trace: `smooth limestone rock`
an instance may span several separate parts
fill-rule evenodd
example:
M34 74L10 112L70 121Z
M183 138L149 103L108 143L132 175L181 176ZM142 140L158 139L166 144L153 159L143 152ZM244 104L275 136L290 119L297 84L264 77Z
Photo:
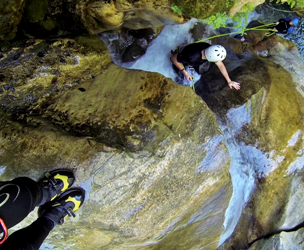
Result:
M118 152L98 153L80 164L76 164L73 160L69 165L74 167L77 179L77 184L87 189L87 199L83 206L77 214L76 219L68 219L64 225L54 229L45 242L56 249L83 249L84 245L89 249L101 248L108 249L172 249L192 247L200 248L205 246L209 249L214 249L218 244L220 235L223 230L222 226L225 210L231 194L230 183L228 172L229 158L223 144L221 134L207 140L203 145L193 144L189 138L177 141L168 139L158 153L160 156L144 152L140 152L130 155ZM32 171L26 175L33 177L41 174L41 171ZM22 225L27 224L35 218L35 211ZM17 170L12 163L7 171ZM56 139L68 143L70 142L60 136ZM44 162L37 157L34 162L38 164ZM209 160L200 166L201 161L205 158ZM27 151L23 149L22 153L27 159ZM53 160L60 160L55 156ZM206 147L211 149L208 153ZM210 162L210 157L215 160ZM16 171L13 175L19 175ZM52 143L57 144L53 139Z
M162 116L160 120L169 127L166 131L159 131L158 137L163 136L155 152L139 151L132 153L111 149L86 138L77 138L65 135L58 128L45 124L37 128L20 128L18 124L14 123L2 130L1 149L2 180L24 175L37 179L44 170L59 167L69 167L74 169L77 179L76 185L82 186L87 192L87 199L75 220L69 220L61 227L57 227L48 238L45 246L61 249L94 249L102 247L106 249L173 249L192 246L197 248L206 247L213 250L218 244L223 228L224 214L231 196L230 178L228 172L230 160L214 116L203 101L189 88L177 85L168 80L170 98L161 103L162 111L153 111ZM159 79L160 75L136 71L129 71L139 78L143 76L152 78L147 85L159 86L159 82L152 79ZM131 95L124 91L125 99L134 101L146 109L142 96ZM79 114L84 115L89 106L84 99L78 107ZM109 98L108 102L112 101L114 113L117 99L123 101L122 96L115 98ZM18 227L19 228L27 224L35 218L35 212ZM116 89L115 85L107 86L106 76L101 86ZM132 101L124 103L129 106L128 110L132 110ZM137 87L138 82L134 81L128 85ZM146 96L150 94L151 88L146 87ZM116 76L125 78L125 73ZM98 118L96 111L92 117ZM107 108L100 106L106 113ZM97 152L105 149L109 152ZM97 77L96 84L101 84ZM77 97L76 93L68 91ZM118 115L116 123L120 120Z
M262 239L252 245L249 249L252 250L258 250L275 249L279 250L290 249L303 249L303 229L300 229L295 232L283 232L279 234L273 236L266 239Z

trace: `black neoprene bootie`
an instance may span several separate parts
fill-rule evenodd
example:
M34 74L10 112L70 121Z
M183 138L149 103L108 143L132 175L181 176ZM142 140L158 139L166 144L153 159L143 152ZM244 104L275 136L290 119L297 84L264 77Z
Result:
M82 205L85 198L85 191L81 188L71 188L66 191L59 196L55 199L39 207L38 212L38 216L40 217L44 217L50 220L55 224L53 225L59 225L63 224L64 220L67 216L71 216L75 217L74 211L75 213L80 207Z
M42 193L41 200L37 206L42 205L49 201L53 200L54 199L60 194L72 186L75 180L75 178L74 174L71 170L65 169L57 169L46 173L44 178L39 181L38 184L40 185Z

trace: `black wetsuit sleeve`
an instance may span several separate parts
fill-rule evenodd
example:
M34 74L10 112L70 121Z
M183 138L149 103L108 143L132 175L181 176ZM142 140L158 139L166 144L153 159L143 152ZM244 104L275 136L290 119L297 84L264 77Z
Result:
M279 19L279 23L275 28L279 31L277 32L285 34L287 33L290 26L289 21L286 21L286 20L282 18L283 19Z
M186 65L187 65L197 66L207 61L202 59L202 50L206 49L206 48L210 47L210 44L206 43L192 43L194 44L190 44L184 47L180 53L178 53L177 57L177 61Z

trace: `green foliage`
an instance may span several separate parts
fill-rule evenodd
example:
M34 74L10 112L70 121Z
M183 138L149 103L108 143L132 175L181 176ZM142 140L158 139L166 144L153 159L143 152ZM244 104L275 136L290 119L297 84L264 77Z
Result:
M253 12L254 8L254 6L252 4L248 3L247 3L243 6L242 11L244 13L249 13Z
M222 12L223 13L217 13L214 15L208 18L207 21L208 24L213 25L214 28L217 29L221 27L226 27L225 24L228 18L229 18L226 13Z
M276 0L276 4L284 4L286 1L289 6L290 4L291 9L292 8L296 6L302 8L304 8L304 0L289 0L285 1L281 0ZM275 0L269 0L272 2Z
M177 5L173 5L171 8L173 11L179 15L182 15L182 11Z
M245 14L242 12L238 12L240 13L237 13L231 18L233 22L237 23L236 24L233 28L240 29L242 26L243 21L245 17Z
M292 9L295 5L296 3L296 1L294 0L290 0L284 1L280 0L276 0L276 4L282 4L286 2L287 2L288 6L289 4ZM272 2L275 0L270 0Z
M304 0L298 0L296 4L298 4L296 5L302 8L304 8Z
M232 7L235 2L234 0L226 0L226 7L228 8Z
M254 9L254 7L250 4L248 4L248 3L243 6L242 10L243 11L236 14L232 17L231 16L232 20L237 24L233 27L229 27L229 28L236 29L240 29L239 32L239 33L244 34L245 32L246 26L248 23L248 13L252 12ZM218 14L212 16L207 20L208 24L213 25L214 28L217 29L221 27L226 27L226 22L228 18L231 18L225 13L216 13Z

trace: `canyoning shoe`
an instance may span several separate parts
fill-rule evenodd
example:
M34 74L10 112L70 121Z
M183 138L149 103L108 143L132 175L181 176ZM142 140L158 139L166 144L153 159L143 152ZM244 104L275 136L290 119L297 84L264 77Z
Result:
M54 199L60 194L72 186L75 180L75 178L74 174L71 170L65 169L57 169L46 173L44 178L43 178L38 182L41 188L42 192L42 196L41 200L38 205L42 205L45 203Z
M67 216L71 216L76 217L75 213L80 207L82 205L85 198L85 191L81 188L71 188L66 191L59 196L55 199L39 207L38 212L38 216L40 217L44 217L54 222L54 225L59 225L63 224L64 220Z

